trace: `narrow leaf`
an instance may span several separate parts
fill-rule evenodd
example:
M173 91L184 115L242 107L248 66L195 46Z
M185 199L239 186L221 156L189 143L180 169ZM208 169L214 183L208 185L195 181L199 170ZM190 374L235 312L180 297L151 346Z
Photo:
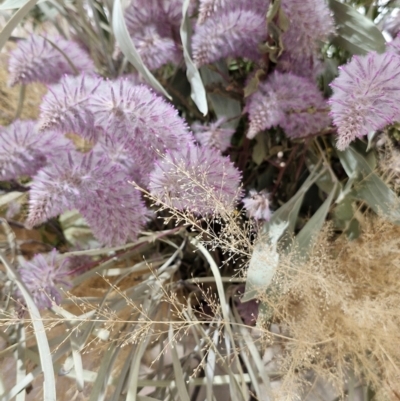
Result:
M56 401L56 394L55 381L52 358L51 353L44 326L39 311L30 294L29 291L25 285L21 280L18 274L1 252L0 255L0 259L5 267L8 275L11 280L15 282L25 301L30 314L38 348L40 357L41 368L43 371L44 379L43 388L44 400L49 401Z
M314 241L316 237L322 228L326 220L327 215L330 207L336 194L338 186L336 182L328 197L313 216L311 218L302 229L296 237L296 243L302 256L307 256L308 252Z
M202 114L205 115L208 113L208 107L205 89L199 71L193 62L190 55L191 24L188 14L188 8L191 0L185 0L182 7L182 12L183 16L180 28L180 35L183 47L184 58L186 66L186 74L191 86L191 97L194 102Z
M121 0L116 0L114 3L112 18L112 26L116 40L125 56L137 70L156 91L158 91L170 99L171 98L162 86L144 64L131 39L128 32L122 9Z
M207 97L210 101L216 116L219 118L225 117L227 121L223 127L236 128L241 117L241 105L239 101L225 95L213 93L208 93ZM206 66L200 68L202 78L205 85L220 84L227 87L228 83L221 75L228 76L229 72L225 62L220 61L214 64L215 66L221 74L217 73Z
M1 50L9 38L12 32L15 28L20 22L36 4L38 0L29 0L23 2L24 5L16 12L13 15L8 21L0 33L0 50ZM0 6L0 10L10 8L8 7L4 7L8 4L4 4ZM11 0L5 3L22 3L17 1ZM17 7L12 7L15 8Z
M170 324L168 336L173 365L174 374L179 398L180 401L190 401L190 397L187 390L184 379L184 375L180 361L178 355L176 348L176 342L174 337L173 332L172 324Z
M337 27L338 35L334 40L343 48L354 54L365 54L370 51L376 51L381 53L385 51L385 40L381 32L371 20L361 14L353 7L343 3L338 0L329 0L330 7L333 12Z

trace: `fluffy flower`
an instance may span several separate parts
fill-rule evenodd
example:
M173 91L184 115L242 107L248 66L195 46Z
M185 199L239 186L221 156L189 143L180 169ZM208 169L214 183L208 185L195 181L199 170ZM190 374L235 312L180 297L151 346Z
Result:
M237 0L233 1L227 0L200 0L199 10L197 24L203 24L208 18L212 18L214 15L218 16L218 13L224 10L243 9L250 9L257 13L265 15L269 4L269 0L254 0L250 2L246 0Z
M297 138L306 136L312 133L318 132L329 125L330 121L326 103L316 85L316 84L305 78L299 77L290 73L284 74L275 72L269 76L267 80L259 85L258 91L249 97L246 106L246 110L249 114L250 123L247 137L252 138L261 130L268 129L279 124L290 138Z
M38 224L67 210L77 209L86 219L94 234L101 242L107 245L119 245L124 243L129 239L135 240L139 232L147 220L147 210L140 197L140 192L128 183L129 178L123 171L95 152L92 151L84 155L77 152L71 153L65 158L60 158L59 162L41 170L33 179L30 192L29 211L27 226L31 227Z
M38 173L33 179L31 183L28 218L26 223L27 227L32 227L45 221L67 210L74 209L81 202L93 201L93 192L98 184L96 180L103 170L102 165L96 166L93 159L93 153L85 154L76 151L72 151L65 155L60 156L56 163L53 163L42 169ZM96 174L96 168L100 170L100 174Z
M191 144L179 151L170 151L166 153L165 157L158 161L154 170L151 174L149 188L152 195L168 206L180 210L187 210L193 213L203 215L220 213L224 210L231 210L241 194L240 185L241 174L227 157L222 157L218 150L210 148L206 149Z
M56 158L62 153L71 149L72 145L68 140L58 133L53 131L49 131L45 133L39 133L35 127L35 122L29 120L23 121L17 120L7 127L0 130L0 180L13 180L25 175L30 176L36 174L38 170L46 165L49 159Z
M23 84L27 84L33 82L39 82L47 84L57 83L64 74L74 74L74 70L64 55L65 54L69 60L78 71L83 72L92 72L94 69L94 64L83 49L73 41L69 41L59 37L46 39L46 38L33 34L26 40L22 40L18 43L18 47L11 53L9 61L10 84L14 85L18 83ZM50 41L56 45L58 49L51 44Z
M340 75L332 82L333 94L330 100L331 108L331 113L334 123L338 128L338 138L337 145L338 149L343 150L353 141L368 134L369 132L380 129L396 120L400 117L400 57L393 53L379 54L372 52L365 56L354 56L348 64L340 68Z
M247 210L248 216L253 218L257 220L262 220L269 221L271 216L270 204L267 191L258 192L255 190L250 190L249 196L242 200L245 208Z
M168 7L167 2L162 2L154 0L147 1L141 0L133 0L128 7L125 14L128 29L137 50L146 66L151 70L156 69L169 62L178 63L182 57L182 53L175 38L179 38L179 32L176 25L176 2L181 4L180 11L182 7L181 1L172 1Z
M226 122L226 118L221 118L216 121L208 125L198 124L200 123L193 124L192 128L194 132L196 138L201 145L215 148L223 152L230 146L231 142L231 138L235 131L234 129L228 128L222 128L221 126Z
M257 45L267 38L267 32L265 16L252 10L239 9L225 11L214 18L207 19L202 25L198 25L192 39L193 59L198 66L214 62L225 57L243 57L252 60L257 60L261 57Z
M59 287L70 288L70 283L68 279L68 259L65 258L60 261L58 250L53 249L53 251L47 255L39 254L35 255L30 261L24 261L18 269L21 279L31 293L34 301L39 309L44 309L52 306L52 300L57 304L61 304L62 295ZM21 294L17 290L17 297L21 299Z
M64 76L59 83L50 87L48 92L44 97L40 106L39 129L42 131L49 129L56 129L63 133L75 133L89 140L97 140L98 132L94 124L94 116L90 106L89 101L96 91L102 81L99 77L81 75L76 77L72 76Z
M286 51L298 59L313 56L315 51L318 50L318 41L326 40L334 31L334 21L328 6L324 0L282 0L282 8L290 22L289 29L283 35L283 43Z

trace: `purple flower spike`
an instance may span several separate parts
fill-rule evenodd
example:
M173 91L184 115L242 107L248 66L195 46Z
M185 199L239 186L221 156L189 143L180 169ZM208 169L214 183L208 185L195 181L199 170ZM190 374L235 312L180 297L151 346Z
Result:
M43 131L50 129L56 129L63 133L74 133L83 137L89 140L97 140L98 132L94 124L94 116L90 106L89 101L96 91L99 86L102 82L101 78L81 75L76 77L72 76L64 76L59 84L49 87L49 91L44 97L40 108L39 129Z
M227 0L200 0L199 10L198 17L198 24L203 24L207 19L212 18L218 18L218 14L225 10L244 9L253 11L261 15L265 16L269 4L269 0L252 0L251 2L247 0L237 0L233 1Z
M249 217L251 217L257 220L262 220L269 221L271 217L270 202L269 203L268 193L265 191L258 192L254 190L250 190L249 196L243 199L243 204L247 211Z
M228 149L231 143L231 138L235 131L234 129L228 128L222 128L221 126L226 122L226 118L220 118L215 122L208 125L204 125L197 123L192 126L196 138L200 143L202 145L208 147L212 147L217 149L223 152Z
M133 0L126 10L126 21L128 30L137 49L145 65L151 70L156 69L169 62L175 63L179 63L182 57L182 53L176 40L179 36L179 27L182 14L182 5L181 1L169 1L163 2L151 0ZM177 9L181 12L176 13Z
M57 162L42 169L38 173L33 179L31 183L29 206L29 212L26 226L30 228L60 214L62 212L76 208L79 202L87 202L91 199L93 188L97 185L94 173L95 167L92 153L84 154L73 150L66 155L60 156Z
M258 44L267 38L267 30L265 16L251 10L237 9L233 10L224 12L216 18L207 19L203 24L197 27L192 39L193 56L195 63L199 66L214 62L225 57L242 57L257 61L261 55L258 49Z
M304 137L310 134L319 132L330 124L327 105L316 85L312 82L305 78L299 77L290 73L283 74L276 71L268 77L267 81L260 84L257 92L249 97L246 106L246 110L249 114L250 125L247 137L251 139L262 130L271 128L273 126L280 125L284 130L287 136L291 138L297 138Z
M103 243L107 245L121 245L129 239L135 240L140 230L147 221L147 210L140 197L140 192L127 182L131 179L117 165L111 165L108 160L92 151L84 155L78 152L71 153L66 157L59 160L57 164L42 169L33 179L30 192L29 213L26 225L30 227L38 224L67 210L76 209L81 213L93 230L94 235Z
M151 174L149 187L151 194L168 206L180 210L187 210L193 213L203 215L216 214L233 209L241 194L240 185L241 174L227 157L222 157L218 150L210 148L206 149L191 144L179 151L168 151L163 159L157 162L154 170Z
M18 83L23 84L27 84L33 82L40 82L46 84L52 84L58 82L64 74L72 74L76 73L64 55L65 54L78 72L93 72L95 67L85 51L78 46L75 42L66 40L62 38L49 38L49 41L38 35L33 34L26 40L22 40L18 43L18 47L12 52L9 61L10 84L13 86ZM52 41L61 51L61 52L49 42Z
M317 51L319 47L318 41L326 40L329 36L335 32L334 21L330 10L327 4L324 0L282 0L282 6L283 10L288 18L290 23L289 28L283 35L284 49L297 59L306 59Z
M51 131L44 133L39 133L35 126L35 122L30 120L24 121L17 120L7 127L0 130L0 180L11 180L16 179L22 176L31 176L37 173L38 170L46 165L50 159L56 158L61 154L73 148L72 143L57 132Z
M51 308L53 300L56 304L61 304L62 296L60 286L68 289L71 285L68 279L68 258L65 258L60 261L58 250L55 249L47 255L39 254L35 255L30 261L24 261L18 269L21 279L31 293L34 301L39 309ZM17 297L22 298L21 294L17 291Z
M330 100L331 108L331 113L334 123L338 128L338 136L337 145L338 149L343 150L353 141L357 138L363 137L372 131L378 130L400 118L400 57L393 53L379 54L372 52L365 56L356 56L346 65L342 67L339 76L332 82L333 94Z

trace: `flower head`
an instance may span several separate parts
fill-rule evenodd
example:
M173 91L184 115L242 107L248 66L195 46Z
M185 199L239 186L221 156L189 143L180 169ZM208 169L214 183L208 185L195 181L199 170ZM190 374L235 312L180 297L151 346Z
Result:
M210 124L204 125L198 123L191 125L195 135L195 138L199 141L201 145L215 148L223 152L230 146L231 142L231 138L235 131L234 129L230 128L224 128L220 127L227 121L224 117Z
M75 72L70 63L80 72L93 72L94 68L94 64L85 51L76 43L59 37L47 39L38 35L32 34L28 39L19 41L17 48L12 52L9 61L10 84L14 85L18 83L23 84L27 84L33 82L39 82L47 84L57 83L64 74L74 74Z
M64 76L59 83L51 86L48 92L44 97L40 107L39 128L42 132L48 129L56 129L63 133L74 133L90 140L96 140L98 135L98 131L95 126L93 113L90 107L90 100L102 82L101 78L90 76L80 75L82 76Z
M269 4L269 0L254 0L250 2L246 0L237 0L233 1L227 0L200 0L199 10L197 24L203 24L208 18L218 18L218 14L221 13L225 10L244 9L251 10L261 15L265 15Z
M247 210L248 216L253 218L256 220L262 220L269 221L271 217L271 212L270 207L269 196L267 192L263 190L263 191L258 192L254 190L250 190L249 196L242 200L245 208Z
M18 269L21 279L31 293L34 301L39 309L44 309L52 306L52 300L57 304L61 304L62 296L60 286L68 288L70 285L68 278L68 258L60 259L57 249L53 249L53 251L47 255L39 254L35 255L30 261L24 261ZM18 290L17 294L18 298L22 298Z
M329 8L325 0L283 0L281 5L282 9L289 21L289 27L287 31L283 33L282 38L284 48L284 52L291 60L290 64L293 68L287 71L307 77L313 77L315 72L314 69L318 67L317 56L321 41L325 41L329 36L335 32L334 21ZM311 67L307 76L307 66Z
M338 149L343 150L354 140L366 135L371 131L380 129L399 118L400 108L400 57L392 52L381 54L372 52L364 56L354 56L350 62L341 68L339 76L332 82L333 94L330 100L333 122L338 128L338 138L337 145Z
M176 41L179 36L179 23L176 27L176 17L175 13L176 9L176 3L182 3L179 1L171 1L168 7L167 2L163 2L152 0L144 2L143 0L133 0L126 10L126 17L127 27L137 50L146 66L151 70L156 69L169 62L178 63L182 57L182 53ZM180 10L180 18L182 13Z
M221 155L218 150L211 148L203 148L189 144L179 151L169 151L161 160L157 161L155 169L151 174L149 188L152 195L168 206L180 210L186 210L200 215L219 214L223 210L231 210L241 195L240 184L241 175L228 158Z
M242 9L239 8L222 12L218 17L207 19L202 25L198 25L192 38L193 58L195 62L198 66L214 62L225 57L242 57L257 61L261 56L257 45L267 38L267 32L265 16L252 10Z
M61 158L54 164L43 168L33 179L31 186L27 226L31 227L59 214L67 210L76 209L81 213L93 230L94 235L103 243L107 245L121 245L129 239L135 240L139 232L147 220L147 210L140 197L140 192L129 184L130 177L119 166L112 164L101 154L92 151L84 155L78 152L70 152L67 157Z
M37 173L40 168L44 167L51 158L56 158L62 153L72 149L72 144L68 140L58 133L53 131L49 131L45 133L39 133L35 126L35 122L30 120L22 121L17 119L9 126L0 130L0 180L9 180L16 179L22 176L31 176Z
M246 106L246 110L249 114L250 123L247 137L252 138L260 131L264 129L268 129L279 124L284 130L287 136L294 138L303 137L319 131L329 125L330 121L326 103L321 93L318 89L315 83L305 78L294 75L290 73L283 74L276 71L269 75L267 80L259 85L258 91L249 97Z

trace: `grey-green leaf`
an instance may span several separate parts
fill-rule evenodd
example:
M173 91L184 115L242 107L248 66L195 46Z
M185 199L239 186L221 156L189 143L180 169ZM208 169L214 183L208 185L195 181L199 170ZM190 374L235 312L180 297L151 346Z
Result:
M39 352L41 368L43 371L44 378L43 389L43 398L47 401L56 401L56 389L52 357L43 322L38 309L25 285L21 280L18 274L1 252L0 254L0 258L4 267L6 268L7 273L11 280L15 282L25 301L29 311Z
M191 24L188 14L188 9L190 0L185 0L182 7L182 11L183 17L180 29L180 34L183 47L184 61L185 59L187 77L191 86L191 97L194 102L202 114L205 115L208 113L208 107L205 89L199 71L193 62L190 55Z
M330 7L333 12L337 27L338 36L332 41L337 44L342 48L353 54L365 54L372 50L381 53L385 51L385 40L381 32L371 20L361 14L354 8L337 0L329 0Z
M122 9L121 0L115 0L113 10L112 21L112 25L115 37L119 45L122 52L129 61L154 89L171 99L169 95L144 64L131 39L127 29Z
M1 50L9 38L12 32L15 28L26 15L36 4L38 0L29 0L22 2L18 2L18 4L23 4L23 6L17 11L12 16L5 25L0 33L0 50ZM8 3L12 3L12 1L9 1L0 6L0 10L9 8L11 7L6 7ZM17 7L12 7L15 8Z

